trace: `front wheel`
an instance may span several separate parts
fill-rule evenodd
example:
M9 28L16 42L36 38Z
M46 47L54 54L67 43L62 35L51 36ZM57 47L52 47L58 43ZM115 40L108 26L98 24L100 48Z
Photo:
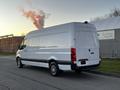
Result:
M50 72L52 76L57 76L58 75L60 71L58 66L56 62L51 62L50 65L49 70L50 68Z
M19 68L23 68L23 65L20 58L18 58L16 59L17 63L17 67Z

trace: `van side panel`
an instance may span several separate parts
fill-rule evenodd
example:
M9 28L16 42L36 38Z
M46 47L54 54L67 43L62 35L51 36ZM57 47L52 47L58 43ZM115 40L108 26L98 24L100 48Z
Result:
M22 63L25 64L40 66L45 67L49 67L49 64L48 64L50 60L56 60L58 64L60 69L65 70L70 70L71 68L71 49L72 39L72 35L71 31L68 32L64 31L66 32L62 32L51 34L53 33L44 35L39 36L35 36L31 38L27 38L25 41L27 46L22 52L21 55L22 59Z
M28 47L21 53L23 54L22 57L22 63L25 64L44 67L49 67L49 62L50 60L54 60L59 64L57 65L61 65L58 67L62 70L68 70L72 69L70 68L71 62L71 57L70 59L71 55L70 50L69 48L61 48L59 49L55 48L57 49L53 48L55 49L51 48L50 49L44 48L36 48L34 47L30 48L32 47Z

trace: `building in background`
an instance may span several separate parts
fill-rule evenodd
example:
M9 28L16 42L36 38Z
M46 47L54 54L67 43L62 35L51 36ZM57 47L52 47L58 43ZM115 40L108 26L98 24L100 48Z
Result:
M18 47L21 43L24 37L25 36L15 36L11 35L7 35L5 36L1 36L0 39L0 52L6 52L13 53L17 51Z
M120 17L111 17L113 18L109 18L105 19L92 22L96 27L98 31L98 35L100 42L100 54L102 58L120 58Z

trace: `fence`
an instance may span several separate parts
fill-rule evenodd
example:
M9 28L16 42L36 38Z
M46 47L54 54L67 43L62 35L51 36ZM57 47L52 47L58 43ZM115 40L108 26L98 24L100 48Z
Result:
M17 37L19 36L11 36L13 37L9 36L11 37L4 37L0 38L0 52L8 52L12 53L17 51L18 47L21 43L24 37L22 36Z

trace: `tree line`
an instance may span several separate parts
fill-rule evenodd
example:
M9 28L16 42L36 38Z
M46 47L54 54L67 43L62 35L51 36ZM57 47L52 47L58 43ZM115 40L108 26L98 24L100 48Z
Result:
M96 21L101 20L107 18L113 17L117 17L120 16L120 9L119 8L115 8L111 10L110 13L109 13L106 15L99 17L97 17L91 20L92 21Z

